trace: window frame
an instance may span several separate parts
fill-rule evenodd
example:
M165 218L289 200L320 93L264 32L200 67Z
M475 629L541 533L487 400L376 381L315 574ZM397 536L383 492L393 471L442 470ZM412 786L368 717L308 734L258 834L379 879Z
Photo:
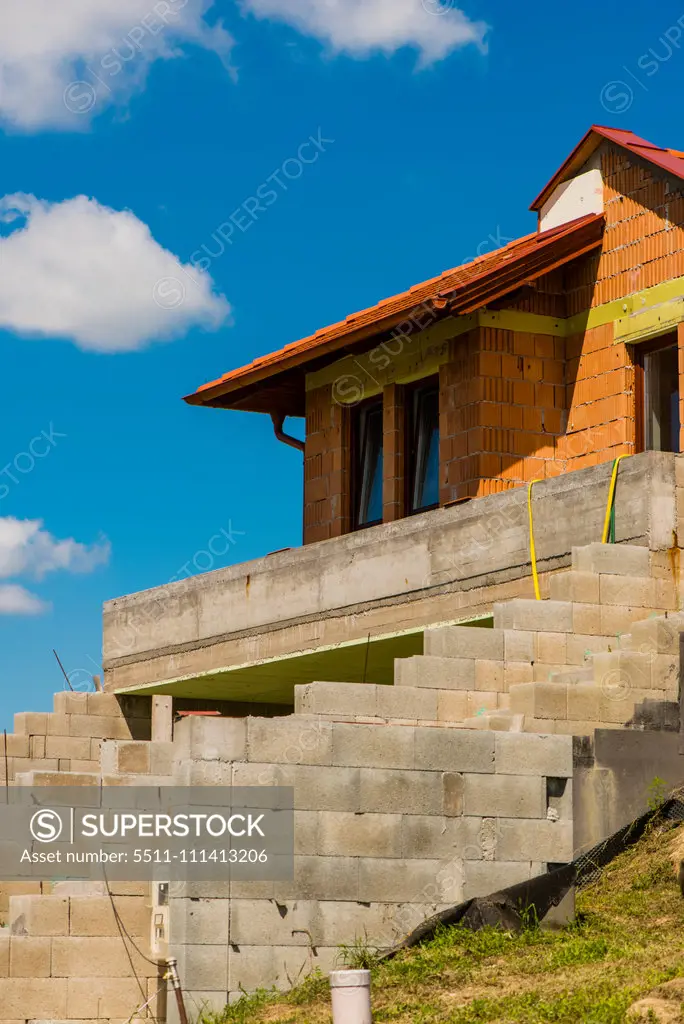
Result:
M356 405L352 411L350 427L350 479L351 483L350 492L350 515L353 532L379 525L383 522L383 503L381 498L381 518L366 522L360 522L361 503L364 471L363 472L361 444L362 418L374 409L379 410L381 429L381 444L380 448L381 466L381 489L384 485L384 405L382 393L364 400Z
M416 475L418 470L417 419L418 398L419 392L432 391L436 393L438 413L438 468L439 466L439 414L440 382L439 373L420 379L404 387L405 415L404 448L405 453L404 466L404 504L406 517L416 515L439 508L439 476L437 500L433 503L414 508L414 497L416 489Z
M635 453L641 453L647 450L646 445L646 375L645 368L646 356L671 348L679 348L679 340L678 333L675 329L648 341L635 343L632 347L632 356L635 378L634 394L635 400Z

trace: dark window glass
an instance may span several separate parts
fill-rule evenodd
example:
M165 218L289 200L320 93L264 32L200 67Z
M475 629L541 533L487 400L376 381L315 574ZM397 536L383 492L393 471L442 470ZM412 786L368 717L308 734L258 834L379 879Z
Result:
M679 452L679 434L680 428L679 399L678 349L677 344L645 354L644 359L644 407L645 446L647 450Z
M436 384L414 389L411 414L410 449L410 463L412 470L409 495L410 511L414 512L435 507L439 501L439 390Z
M382 500L383 478L383 418L382 401L359 407L358 414L356 441L357 450L356 473L356 526L366 526L381 522L383 517Z

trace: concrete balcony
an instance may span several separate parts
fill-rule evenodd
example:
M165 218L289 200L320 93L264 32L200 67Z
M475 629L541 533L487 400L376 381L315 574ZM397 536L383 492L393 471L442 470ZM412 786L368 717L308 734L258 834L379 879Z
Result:
M266 557L107 602L104 609L104 661L106 689L117 692L163 694L195 699L293 705L293 686L315 680L392 683L394 659L423 653L423 629L439 624L476 622L487 626L494 602L532 596L527 487L508 492L433 511L338 538L278 552ZM548 596L548 574L571 565L571 549L601 540L612 467L609 463L537 483L533 490L534 531L543 596ZM616 499L616 540L664 551L677 545L677 455L650 451L621 462Z

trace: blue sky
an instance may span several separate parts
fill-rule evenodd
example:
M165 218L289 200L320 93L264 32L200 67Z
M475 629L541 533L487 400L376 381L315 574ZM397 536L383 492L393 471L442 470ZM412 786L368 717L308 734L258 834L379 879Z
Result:
M660 144L684 149L684 129L672 115L684 83L684 19L680 6L664 1L645 27L642 4L599 5L583 0L562 9L529 0L523 10L501 0L463 0L462 8L434 0L174 0L121 0L114 15L107 0L69 0L55 9L50 0L5 0L0 17L0 337L4 374L0 450L0 729L16 711L49 709L52 692L63 686L51 649L56 647L77 685L100 665L102 601L197 571L192 561L222 529L231 537L214 568L301 543L302 466L298 452L276 443L267 417L187 407L180 399L200 383L534 228L528 204L592 122L629 128ZM250 196L268 196L262 209L245 218ZM226 222L223 250L212 236Z

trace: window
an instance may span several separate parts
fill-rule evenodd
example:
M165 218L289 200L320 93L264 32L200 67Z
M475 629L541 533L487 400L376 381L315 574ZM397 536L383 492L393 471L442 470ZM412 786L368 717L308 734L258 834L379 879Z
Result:
M637 348L636 382L637 416L637 447L642 449L679 452L680 419L679 412L679 376L677 335L670 335L665 338Z
M355 452L354 479L354 512L355 524L357 528L374 525L383 521L383 416L382 399L374 399L358 407L356 411L356 420L353 441Z
M439 388L437 379L431 379L429 383L424 383L408 391L408 438L408 509L410 513L422 511L436 507L439 502Z

